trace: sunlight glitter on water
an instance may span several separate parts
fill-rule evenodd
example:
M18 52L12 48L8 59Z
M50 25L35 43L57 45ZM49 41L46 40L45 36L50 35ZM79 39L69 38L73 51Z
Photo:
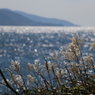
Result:
M58 51L59 51L60 48L65 48L70 41L70 37L71 38L76 35L79 35L79 37L84 38L85 38L88 43L85 46L86 49L91 50L89 47L91 43L90 41L95 41L95 27L28 27L22 26L24 27L10 26L0 26L0 60L1 60L0 64L4 63L5 64L7 65L12 60L16 61L14 60L20 61L24 64L30 62L30 63L36 60L37 59L42 60L44 56L48 56L51 54L49 53L54 53Z

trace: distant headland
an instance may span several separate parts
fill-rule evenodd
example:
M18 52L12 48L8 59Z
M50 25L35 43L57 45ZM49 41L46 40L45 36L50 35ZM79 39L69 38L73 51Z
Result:
M26 13L24 12L19 11L15 11L8 9L0 9L0 26L78 26L80 25L76 25L68 21L64 20L57 19L53 18L48 18L35 15Z

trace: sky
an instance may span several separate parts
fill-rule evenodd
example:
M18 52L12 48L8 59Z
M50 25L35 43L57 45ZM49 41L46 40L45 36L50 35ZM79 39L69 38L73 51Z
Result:
M15 10L26 12L30 14L34 14L40 16L52 18L56 18L66 20L78 25L85 26L95 26L95 0L0 0L0 9L2 8L6 8L10 9Z

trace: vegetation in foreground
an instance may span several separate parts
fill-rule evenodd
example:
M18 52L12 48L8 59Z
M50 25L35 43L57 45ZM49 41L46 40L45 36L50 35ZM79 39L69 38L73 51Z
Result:
M7 91L6 93L2 91L1 90L2 95L95 95L95 65L93 57L93 55L86 53L84 54L82 50L84 44L84 40L79 38L76 36L71 39L72 42L69 44L67 50L63 51L64 50L59 51L61 52L60 56L53 55L49 59L45 58L45 62L42 64L38 62L39 63L32 64L28 63L28 75L23 75L21 71L21 67L20 63L16 61L12 61L11 64L11 69L6 69L8 72L10 77L9 79L7 78L6 77L1 69L0 70L0 74L2 78L2 81L0 81L0 85L2 85L6 87L9 91L9 94ZM95 49L95 43L93 43L91 47L94 49ZM62 60L57 59L60 57L61 59Z

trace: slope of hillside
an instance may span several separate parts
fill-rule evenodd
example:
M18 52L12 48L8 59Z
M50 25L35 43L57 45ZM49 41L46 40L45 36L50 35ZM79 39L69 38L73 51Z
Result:
M45 23L39 22L32 20L31 20L28 18L22 15L10 10L6 9L0 9L0 25L4 26L3 25L11 26L9 25L14 26L58 26L55 24Z
M32 25L37 24L33 21L29 21L31 20L21 15L9 10L4 9L0 9L0 25Z
M7 9L0 9L0 26L78 26L70 22L63 20L55 19L51 18L47 18L34 15L25 13L23 12L18 11L14 11Z
M23 12L19 11L15 11L15 12L20 14L32 20L44 23L49 23L56 24L60 24L64 26L79 26L77 25L76 25L68 21L64 20L57 19L53 18L47 18L35 15L30 14Z

